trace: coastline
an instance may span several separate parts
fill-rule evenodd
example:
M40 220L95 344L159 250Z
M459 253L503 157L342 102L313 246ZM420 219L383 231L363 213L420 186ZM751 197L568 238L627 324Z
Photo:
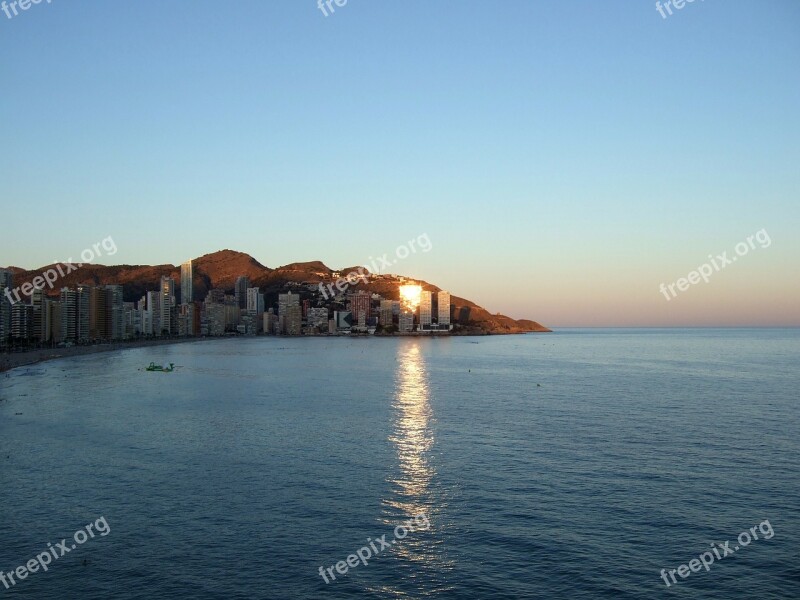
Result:
M32 350L25 352L0 354L0 373L26 366L30 366L51 360L91 354L144 347L174 344L199 342L214 338L201 338L183 338L159 340L155 339L80 346L74 346L66 348L48 348Z
M0 374L20 367L30 366L51 360L98 353L145 347L185 343L192 343L212 340L225 339L226 335L214 337L196 337L165 339L152 339L121 342L112 342L101 344L60 348L46 348L31 350L24 352L0 353ZM328 336L324 335L296 337L374 337L378 338L409 337L431 338L436 337L480 337L490 335L515 335L550 332L551 330L544 331L513 331L495 332L485 331L480 333L472 331L439 336L435 332L399 334L381 335Z

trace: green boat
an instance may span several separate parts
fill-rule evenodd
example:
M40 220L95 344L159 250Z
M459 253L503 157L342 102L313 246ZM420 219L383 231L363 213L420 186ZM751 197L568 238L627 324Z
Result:
M148 367L146 367L146 371L161 372L172 372L174 369L174 364L172 363L169 364L169 367L164 367L161 365L157 365L152 361Z

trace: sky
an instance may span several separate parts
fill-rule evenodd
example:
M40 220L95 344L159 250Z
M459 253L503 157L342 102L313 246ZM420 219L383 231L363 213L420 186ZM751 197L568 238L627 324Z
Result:
M325 16L314 0L163 1L107 2L44 0L10 18L0 11L0 265L33 268L71 257L111 235L118 252L95 261L105 264L174 264L224 248L247 252L268 267L320 259L333 269L362 264L382 255L396 261L388 271L426 280L494 311L554 326L800 326L800 3L795 0L698 0L663 16L646 0L348 1ZM675 283L711 260L728 264L696 283Z

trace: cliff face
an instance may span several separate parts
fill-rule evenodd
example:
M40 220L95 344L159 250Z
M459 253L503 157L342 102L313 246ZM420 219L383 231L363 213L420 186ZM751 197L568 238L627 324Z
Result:
M248 254L226 249L199 257L193 261L195 299L203 299L211 288L222 288L232 293L237 276L244 275L250 278L251 286L258 287L269 294L276 294L287 282L332 283L332 270L320 261L294 263L273 269L263 265ZM180 265L129 265L107 266L96 264L86 264L57 280L49 294L55 296L62 287L83 285L123 284L125 301L138 301L147 291L158 290L161 276L169 276L180 282ZM549 329L532 320L516 320L500 314L492 314L469 300L452 295L453 322L461 325L459 332L474 334L492 334L538 332L549 332ZM394 300L398 300L398 286L403 282L398 278L383 276L352 286L352 290L362 289ZM30 271L9 266L14 273L14 285L19 287L56 265L50 265ZM417 281L423 288L437 293L441 288L423 281ZM355 267L341 270L342 276L359 268Z

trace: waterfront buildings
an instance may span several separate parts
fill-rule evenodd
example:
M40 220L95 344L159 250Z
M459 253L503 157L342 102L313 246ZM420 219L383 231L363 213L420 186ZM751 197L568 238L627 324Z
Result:
M189 304L193 302L193 268L192 261L190 260L185 262L181 266L181 304Z
M11 333L11 302L5 292L13 290L13 272L6 270L0 270L0 347L7 346Z
M175 281L170 277L162 276L160 284L160 327L158 335L171 335L177 332L177 314L174 309L176 305L175 292Z
M279 309L278 314L281 324L281 333L288 335L301 335L302 313L300 302L300 296L291 292L284 294L279 294Z
M184 303L180 305L177 321L178 328L177 332L179 336L191 336L196 335L196 315L194 303Z
M380 301L379 318L379 324L383 327L390 327L393 323L393 307L395 302L391 300L383 299Z
M350 307L350 312L352 313L353 323L360 328L366 328L368 318L369 320L371 309L371 296L367 291L359 290L358 292L348 295Z
M21 302L17 302L11 306L11 338L17 340L29 340L34 337L33 324L33 306L29 304L25 304Z
M413 331L414 319L414 312L406 307L401 307L398 324L398 331L402 333L409 333Z
M438 309L438 321L439 329L451 329L451 308L450 293L446 291L441 291L437 293Z
M94 287L89 290L89 339L95 340L104 339L109 339L108 314L108 295L106 289L101 287Z
M204 302L177 302L175 279L167 276L160 277L157 290L146 291L136 303L124 301L122 284L80 285L73 288L63 288L57 298L47 297L46 290L34 289L29 304L10 302L2 292L13 287L13 272L0 269L0 345L25 344L89 343L99 341L128 339L139 336L177 335L181 336L274 333L284 335L374 333L376 325L403 333L448 331L452 328L450 294L444 290L433 294L410 280L399 288L399 301L361 290L331 298L321 297L316 282L285 282L284 293L272 291L268 297L273 304L267 310L264 293L257 287L241 288L250 281L246 276L237 277L234 293L218 288L209 290ZM189 261L181 265L180 298L193 298L193 263ZM16 304L29 307L13 309Z
M147 316L145 319L146 323L143 324L145 335L161 335L161 295L159 291L148 291L146 294Z
M326 308L308 308L307 322L310 327L317 327L322 332L327 332L328 326L328 320L329 310Z
M247 304L247 289L250 288L250 279L246 276L240 276L236 279L234 292L237 306L241 309L245 309Z
M432 309L433 297L432 292L424 290L420 292L419 317L419 328L423 330L430 329L432 322Z

